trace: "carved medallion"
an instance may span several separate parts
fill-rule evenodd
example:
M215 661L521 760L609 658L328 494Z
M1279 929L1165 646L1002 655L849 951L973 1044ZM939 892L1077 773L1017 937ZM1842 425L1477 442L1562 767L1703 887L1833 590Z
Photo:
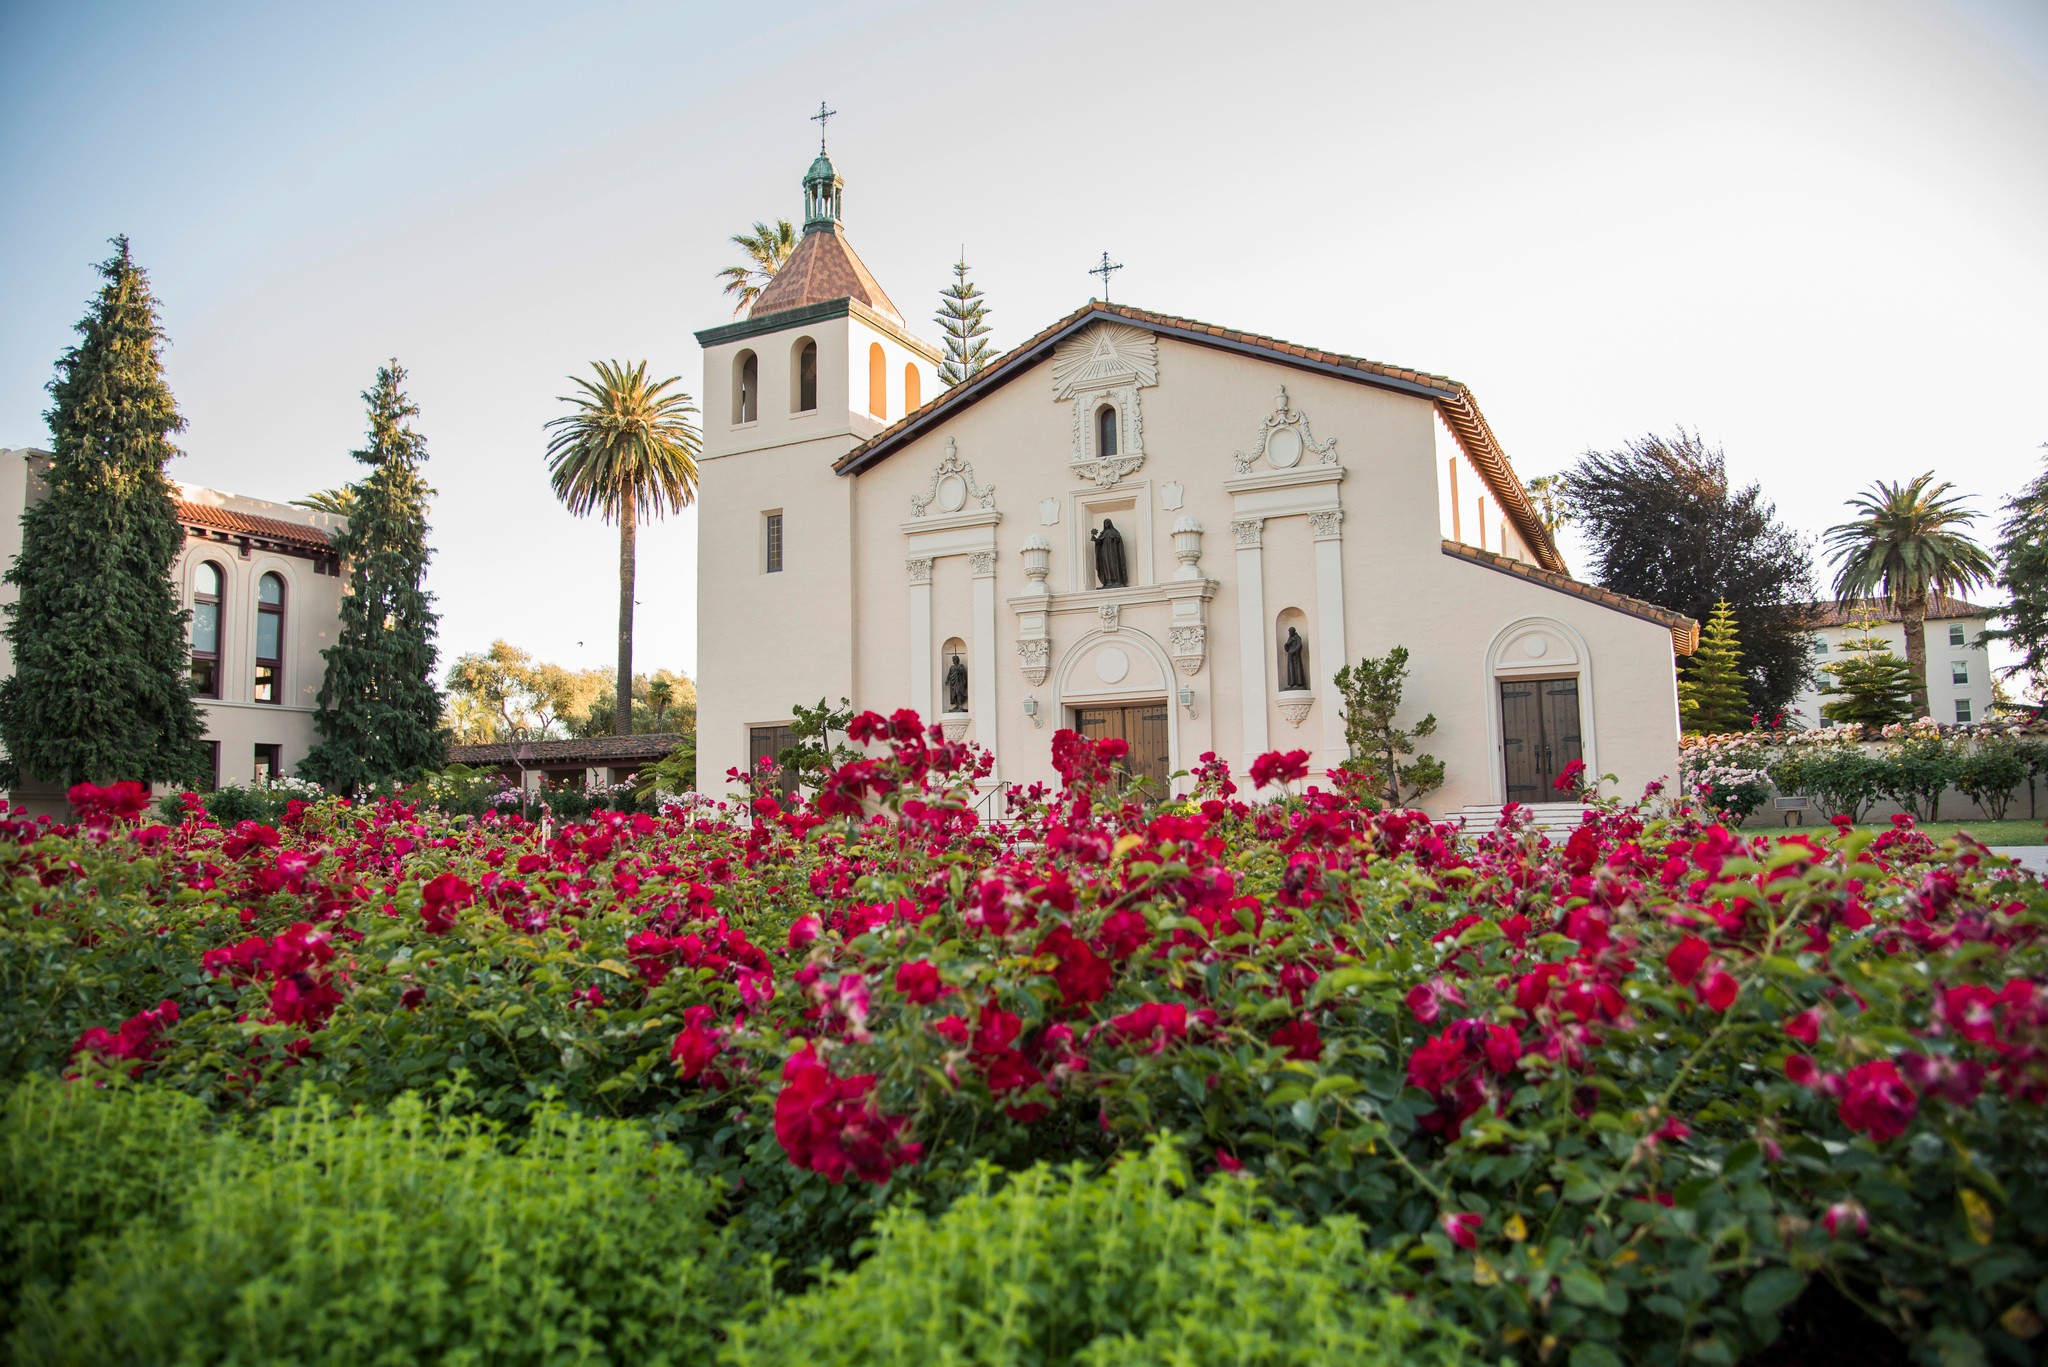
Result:
M983 488L976 482L971 466L960 458L953 437L946 440L946 454L933 470L928 490L922 496L912 495L913 518L923 518L935 503L941 515L963 511L971 497L984 511L995 508L994 487Z
M1273 413L1265 418L1252 450L1235 452L1235 468L1238 475L1250 474L1254 464L1262 458L1274 469L1288 469L1300 464L1306 456L1314 455L1322 465L1338 464L1335 439L1320 443L1313 438L1306 415L1293 408L1283 385L1280 390Z

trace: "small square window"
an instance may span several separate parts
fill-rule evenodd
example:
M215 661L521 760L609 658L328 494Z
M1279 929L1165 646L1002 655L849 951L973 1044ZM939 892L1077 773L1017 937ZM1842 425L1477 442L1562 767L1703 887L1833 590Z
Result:
M1824 655L1829 653L1829 644L1825 637L1817 636L1812 641L1812 653L1818 655Z
M783 516L779 511L764 515L765 572L770 573L782 572L784 566L783 551L784 543Z
M1952 682L1956 684L1965 684L1969 682L1969 673L1968 662L1964 660L1952 660L1951 665Z
M1955 718L1957 723L1968 723L1972 721L1971 710L1971 702L1967 699L1956 699L1955 704Z
M260 783L268 783L282 776L281 745L272 743L256 743L254 747L254 777Z
M1960 648L1966 646L1965 629L1960 625L1951 625L1948 630L1949 634L1949 642L1952 647Z

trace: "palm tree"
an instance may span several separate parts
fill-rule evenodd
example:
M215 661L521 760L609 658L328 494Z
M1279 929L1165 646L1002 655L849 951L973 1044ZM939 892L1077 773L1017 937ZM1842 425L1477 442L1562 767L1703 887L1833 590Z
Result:
M349 485L315 491L302 498L289 501L292 505L315 511L350 516L354 511L356 497L354 487Z
M673 687L667 679L656 678L650 681L646 691L648 704L652 713L652 720L655 731L660 733L665 714L673 702Z
M788 219L778 219L773 226L756 220L750 233L732 235L730 242L744 251L750 260L723 269L718 276L726 281L725 293L738 296L734 311L735 318L750 306L793 252L800 235Z
M1953 486L1946 482L1929 487L1936 476L1930 471L1904 486L1879 481L1847 503L1860 517L1829 529L1825 539L1837 568L1833 592L1844 607L1857 598L1882 597L1904 624L1907 660L1913 675L1915 716L1929 715L1924 619L1930 594L1961 595L1993 578L1992 558L1963 530L1979 515L1962 507L1959 499L1945 497Z
M552 488L572 514L583 517L594 511L620 526L620 581L615 734L632 735L632 638L637 520L644 515L662 516L692 503L696 491L701 438L693 398L678 389L679 377L650 384L644 361L629 369L619 362L593 362L597 380L570 377L584 392L561 398L576 410L545 424L556 431L546 450Z

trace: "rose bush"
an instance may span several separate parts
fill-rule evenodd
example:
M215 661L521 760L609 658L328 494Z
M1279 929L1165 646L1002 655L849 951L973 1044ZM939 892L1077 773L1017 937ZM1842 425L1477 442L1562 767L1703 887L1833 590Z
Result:
M155 822L92 798L80 823L0 822L0 1070L181 1092L233 1125L310 1094L373 1111L457 1077L466 1111L517 1130L551 1102L639 1127L723 1187L720 1229L738 1250L782 1259L787 1292L822 1253L856 1261L878 1211L914 1199L928 1213L1045 1159L1100 1169L1168 1134L1276 1210L1358 1231L1378 1276L1430 1316L1531 1361L1739 1361L1826 1315L1927 1350L2033 1359L2048 1315L2048 1189L2048 891L1965 840L1938 847L1912 830L1745 838L1683 800L1599 804L1567 839L1553 844L1516 815L1476 839L1412 812L1367 810L1344 774L1322 787L1291 754L1258 766L1286 796L1250 806L1211 756L1189 801L1151 810L1117 796L1114 744L1059 736L1060 791L1018 793L1000 829L980 825L968 803L981 758L903 715L862 714L847 728L866 756L823 775L816 799L783 799L758 782L746 802L538 824L514 813L456 819L400 802L293 804L277 823Z

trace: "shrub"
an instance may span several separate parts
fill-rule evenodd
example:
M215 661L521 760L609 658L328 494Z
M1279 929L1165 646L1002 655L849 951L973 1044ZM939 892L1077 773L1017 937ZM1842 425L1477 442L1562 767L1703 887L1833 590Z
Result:
M1236 1363L1249 1367L1285 1364L1455 1364L1476 1360L1471 1336L1430 1319L1426 1302L1410 1302L1389 1288L1402 1274L1392 1257L1369 1252L1358 1223L1340 1216L1311 1226L1275 1207L1248 1179L1221 1174L1193 1187L1186 1157L1164 1142L1118 1160L1104 1176L1090 1176L1086 1165L1030 1168L998 1186L993 1170L981 1169L975 1189L934 1221L901 1203L883 1214L864 1262L850 1271L832 1272L817 1289L784 1302L758 1324L738 1324L722 1360L736 1367L802 1362L809 1364L1130 1364Z
M8 1093L0 1113L0 1305L11 1308L60 1293L89 1239L115 1232L139 1217L162 1215L182 1202L194 1170L204 1165L206 1109L197 1099L175 1093L118 1086L108 1089L76 1086L46 1078L31 1078Z
M1883 795L1888 773L1886 764L1853 746L1813 746L1803 750L1789 751L1785 760L1771 768L1770 773L1780 790L1807 794L1831 815L1843 816L1860 823Z
M740 1307L746 1284L725 1261L729 1240L708 1223L719 1188L689 1171L686 1157L633 1126L576 1118L552 1102L536 1108L516 1142L488 1121L436 1111L407 1096L385 1116L339 1114L331 1103L305 1100L271 1113L250 1138L216 1142L174 1216L137 1222L82 1248L77 1274L62 1297L27 1304L13 1345L22 1359L65 1362L188 1361L340 1363L436 1360L510 1362L620 1361L682 1364L706 1359L722 1321ZM177 1098L152 1095L113 1104L154 1110L168 1133L196 1141L190 1110Z
M2019 787L2030 779L2027 758L2019 742L2003 737L1991 737L1956 757L1952 784L1994 820L2003 820Z
M1916 727L1897 741L1880 761L1879 791L1917 819L1939 821L1940 798L1958 777L1958 748L1932 727Z

